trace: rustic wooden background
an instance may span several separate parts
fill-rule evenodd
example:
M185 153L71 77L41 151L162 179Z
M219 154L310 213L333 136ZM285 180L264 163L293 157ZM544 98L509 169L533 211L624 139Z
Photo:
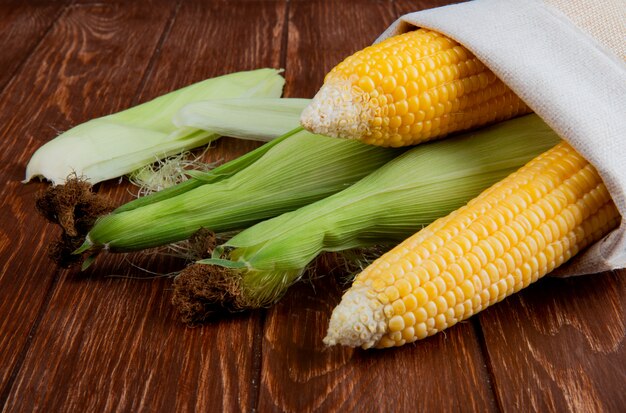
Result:
M234 316L197 329L180 325L169 301L171 279L151 279L128 262L162 273L179 268L180 261L148 256L105 256L86 273L58 270L46 259L45 246L59 231L34 213L33 199L44 183L22 184L26 162L35 149L58 133L88 119L114 112L207 77L266 66L285 68L287 97L312 97L329 68L346 56L372 42L395 18L406 12L443 5L447 0L396 1L252 0L204 1L197 0L89 1L0 0L0 8L0 310L0 409L4 412L282 411L293 412L322 411L542 411L626 411L626 271L569 279L545 279L466 322L432 338L398 349L377 352L324 347L321 342L332 307L338 302L343 286L329 276L296 286L278 305L268 310ZM253 148L255 144L223 138L211 155L215 158L231 158ZM100 189L120 202L130 199L128 183L101 184Z

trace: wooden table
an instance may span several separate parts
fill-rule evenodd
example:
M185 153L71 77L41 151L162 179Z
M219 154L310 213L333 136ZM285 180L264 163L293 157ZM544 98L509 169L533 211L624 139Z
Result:
M332 307L338 302L343 285L330 276L298 284L278 305L268 310L238 315L196 329L181 325L170 302L171 279L148 277L129 262L162 274L180 268L180 261L147 255L104 256L87 272L57 270L46 257L45 247L59 232L35 213L32 202L44 183L22 184L25 166L34 150L59 132L91 118L114 112L207 77L266 66L285 68L287 97L312 97L328 70L346 56L372 42L394 19L406 12L447 4L447 0L396 1L250 0L206 1L195 0L85 1L3 0L0 4L0 169L2 179L0 221L0 408L3 412L190 411L385 411L626 411L626 272L621 271L566 280L548 278L439 335L400 349L377 351L325 348L321 342ZM256 146L252 143L223 139L210 154L215 159L234 157ZM128 183L107 182L98 189L121 202L130 199Z

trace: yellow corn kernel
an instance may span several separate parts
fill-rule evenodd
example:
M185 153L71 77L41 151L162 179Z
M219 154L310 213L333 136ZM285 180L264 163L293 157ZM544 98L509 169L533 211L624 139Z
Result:
M332 315L326 343L368 347L396 346L432 335L465 319L535 281L565 262L582 249L601 238L619 224L620 216L596 170L567 144L563 142L535 159L458 210L426 227L374 262L358 276ZM389 256L396 267L409 269L389 277L398 285L405 285L402 281L406 276L424 280L420 287L409 290L387 316L385 302L378 301L368 286L374 285L390 267ZM376 329L357 337L345 333L355 330L354 324L363 311L380 321ZM388 291L396 296L393 286L386 283Z
M530 112L529 108L470 52L454 41L434 32L424 29L414 31L396 36L366 48L347 58L328 73L322 87L311 103L303 112L301 121L304 127L314 132L335 137L357 139L379 146L405 146L444 136L449 133L471 128L506 119Z

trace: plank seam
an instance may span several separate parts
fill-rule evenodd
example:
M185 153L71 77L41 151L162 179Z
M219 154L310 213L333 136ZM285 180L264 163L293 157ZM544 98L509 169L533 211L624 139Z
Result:
M504 412L504 408L503 403L498 394L495 388L496 378L494 372L494 367L491 358L490 358L486 340L479 318L475 316L471 321L473 327L478 340L482 360L487 372L486 380L488 389L491 391L494 403L499 412Z
M259 407L260 393L262 376L263 362L263 339L266 321L267 310L262 310L253 339L253 351L252 370L250 388L250 404L252 412L257 412ZM289 32L290 10L290 6L291 0L285 0L285 8L283 22L283 29L281 41L281 51L279 63L282 69L287 70L287 61Z
M503 404L495 388L495 376L493 370L493 365L488 350L483 330L478 317L473 317L470 321L475 333L479 346L480 352L480 356L485 367L487 374L485 378L486 380L487 387L491 393L491 400L493 404L500 413L504 412ZM405 13L400 11L398 3L396 0L390 0L397 19L398 18Z
M285 15L283 19L283 30L281 42L281 52L280 59L279 63L282 69L287 70L287 65L288 43L289 36L290 6L291 0L286 0L285 5Z
M48 26L43 32L37 42L33 45L31 49L24 57L7 79L3 85L0 85L0 95L5 93L6 90L9 86L14 80L17 75L31 58L34 53L41 44L42 42L49 34L56 25L61 18L69 9L76 0L70 0L63 6L59 10L56 15Z
M252 363L251 367L252 371L251 377L249 403L251 412L254 413L258 412L258 405L260 397L260 390L262 377L263 359L263 340L267 310L263 309L260 313L259 319L256 325L253 337L252 348Z
M21 349L7 381L4 387L0 392L0 411L4 411L6 403L19 373L22 367L40 324L49 305L57 284L61 273L57 271L37 312L37 315L29 331L26 339ZM34 53L58 23L60 19L64 16L76 0L70 0L63 5L58 11L38 40L32 47L8 78L4 85L0 85L0 94L4 94L6 90L14 80L18 73L20 73L32 57Z
M137 105L142 92L144 91L147 83L156 65L156 62L161 54L162 47L166 40L169 36L173 27L182 4L183 0L178 0L166 24L156 45L155 50L148 64L134 97L131 102L131 106Z
M50 285L47 290L46 295L37 313L37 315L28 333L27 338L17 358L14 366L5 386L0 393L0 411L4 411L6 403L9 397L19 373L23 365L29 350L48 307L49 306L60 279L60 271L57 271Z

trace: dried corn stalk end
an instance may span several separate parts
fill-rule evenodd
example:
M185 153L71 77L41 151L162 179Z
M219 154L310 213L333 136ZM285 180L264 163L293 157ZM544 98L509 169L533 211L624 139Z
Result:
M393 37L364 49L347 58L327 74L323 85L310 104L301 114L301 123L308 130L328 136L361 140L368 144L396 147L415 144L444 136L450 133L512 118L531 111L522 101L469 51L453 40L433 31L421 29Z
M111 199L92 191L92 185L81 177L72 174L66 178L64 185L48 186L45 190L38 194L35 203L37 211L51 223L59 225L62 231L58 239L52 242L48 249L48 255L60 268L67 268L82 263L84 256L72 253L85 241L86 235L98 218L112 211L115 206Z
M240 277L235 277L228 269L217 266L202 264L194 264L187 267L174 279L173 288L172 303L179 313L181 319L185 324L195 325L208 321L217 313L221 313L225 311L235 311L239 309L236 303L242 292L239 283Z
M238 263L220 259L208 259L200 261L186 268L175 278L172 302L179 312L182 321L188 324L197 324L205 322L217 316L224 314L269 306L279 300L286 291L288 286L297 280L302 275L302 271L277 271L269 274L242 266ZM217 264L222 263L227 267Z

